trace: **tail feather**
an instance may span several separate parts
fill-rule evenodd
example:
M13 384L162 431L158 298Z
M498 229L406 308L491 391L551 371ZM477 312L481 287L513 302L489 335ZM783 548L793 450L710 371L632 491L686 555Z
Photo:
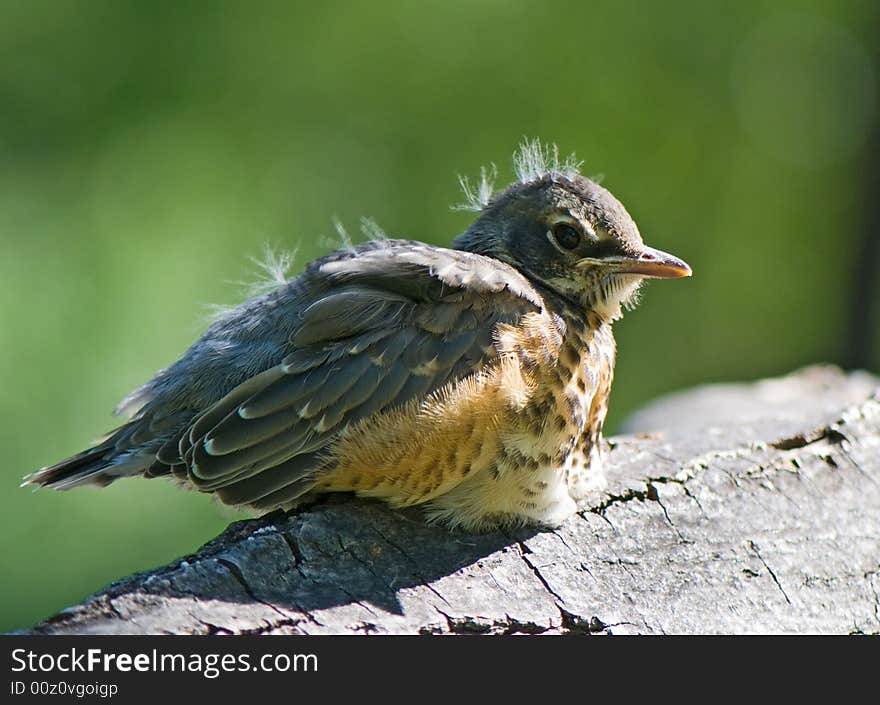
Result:
M106 448L103 444L84 451L52 465L43 468L25 477L22 486L33 485L54 489L66 489L77 486L92 484L99 486L106 486L115 479L102 474L103 470L111 464L107 456L111 448Z
M143 472L154 459L141 455L126 452L124 443L119 442L129 435L130 427L124 426L114 432L102 442L77 454L27 475L22 482L22 486L33 485L50 489L63 490L86 485L105 487L119 478Z

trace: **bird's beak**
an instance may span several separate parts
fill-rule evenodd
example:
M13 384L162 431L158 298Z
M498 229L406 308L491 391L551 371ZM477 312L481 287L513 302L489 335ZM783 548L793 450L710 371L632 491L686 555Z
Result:
M586 258L577 263L581 266L601 266L618 273L635 274L647 277L662 278L672 278L689 277L692 273L690 266L682 260L668 253L648 247L643 247L639 253L632 255L617 255L598 258Z

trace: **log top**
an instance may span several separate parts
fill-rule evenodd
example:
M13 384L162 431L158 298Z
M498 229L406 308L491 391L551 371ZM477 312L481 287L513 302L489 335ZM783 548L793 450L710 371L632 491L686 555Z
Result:
M424 524L418 511L394 512L379 504L334 496L292 514L277 513L235 524L196 552L159 568L123 578L23 633L47 634L582 633L879 633L880 629L880 401L877 377L816 366L782 378L743 385L714 385L676 394L652 403L625 424L632 434L611 438L605 455L609 487L561 527L480 534L454 533Z

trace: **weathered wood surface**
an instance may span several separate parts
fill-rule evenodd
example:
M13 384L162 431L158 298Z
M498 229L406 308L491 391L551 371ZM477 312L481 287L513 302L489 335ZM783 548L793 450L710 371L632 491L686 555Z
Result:
M51 634L185 633L880 633L880 398L876 378L814 367L780 380L726 388L725 393L704 389L675 397L634 418L634 423L666 429L662 434L612 438L606 457L609 487L603 495L560 528L471 535L423 525L418 512L392 512L377 504L333 497L293 515L276 514L234 525L196 553L157 569L125 578L35 627L32 632Z

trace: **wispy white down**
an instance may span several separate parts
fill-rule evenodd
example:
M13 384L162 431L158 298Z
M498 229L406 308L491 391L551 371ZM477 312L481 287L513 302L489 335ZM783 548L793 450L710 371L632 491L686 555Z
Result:
M334 217L332 221L336 235L335 237L320 236L319 242L321 246L329 250L347 250L354 255L355 249L355 242L360 242L372 240L384 240L388 238L385 232L376 221L368 217L361 217L358 230L361 236L352 236L338 217Z
M292 272L297 254L296 250L291 251L277 250L268 244L264 244L261 257L251 256L247 258L257 268L250 271L248 280L230 282L240 287L245 298L250 298L271 292L287 282ZM237 308L237 305L229 305L208 303L202 306L207 310L206 321L212 323L218 321Z
M369 240L383 240L387 238L385 231L378 225L376 221L371 218L366 217L362 217L360 223L360 230L364 237Z
M479 183L474 187L467 176L459 175L458 180L465 199L464 203L453 206L453 210L481 211L489 202L494 190L494 184L498 171L493 163L489 168L481 167Z
M284 284L291 275L296 256L296 250L291 251L276 250L266 243L263 247L262 257L256 257L252 256L248 258L257 268L254 272L254 280L244 285L249 296L255 296L269 292Z
M560 160L557 144L542 144L539 139L523 140L513 158L515 174L520 182L527 183L538 180L548 175L555 175L570 176L580 174L581 163L573 153Z
M516 177L520 183L527 184L548 176L571 176L580 174L581 163L574 154L560 159L558 147L554 144L544 144L538 139L531 140L525 139L519 146L513 157L513 164ZM472 184L468 177L459 175L459 183L464 196L464 203L453 206L454 210L480 211L488 205L494 193L494 183L497 176L497 168L493 164L488 168L482 166L478 184Z

